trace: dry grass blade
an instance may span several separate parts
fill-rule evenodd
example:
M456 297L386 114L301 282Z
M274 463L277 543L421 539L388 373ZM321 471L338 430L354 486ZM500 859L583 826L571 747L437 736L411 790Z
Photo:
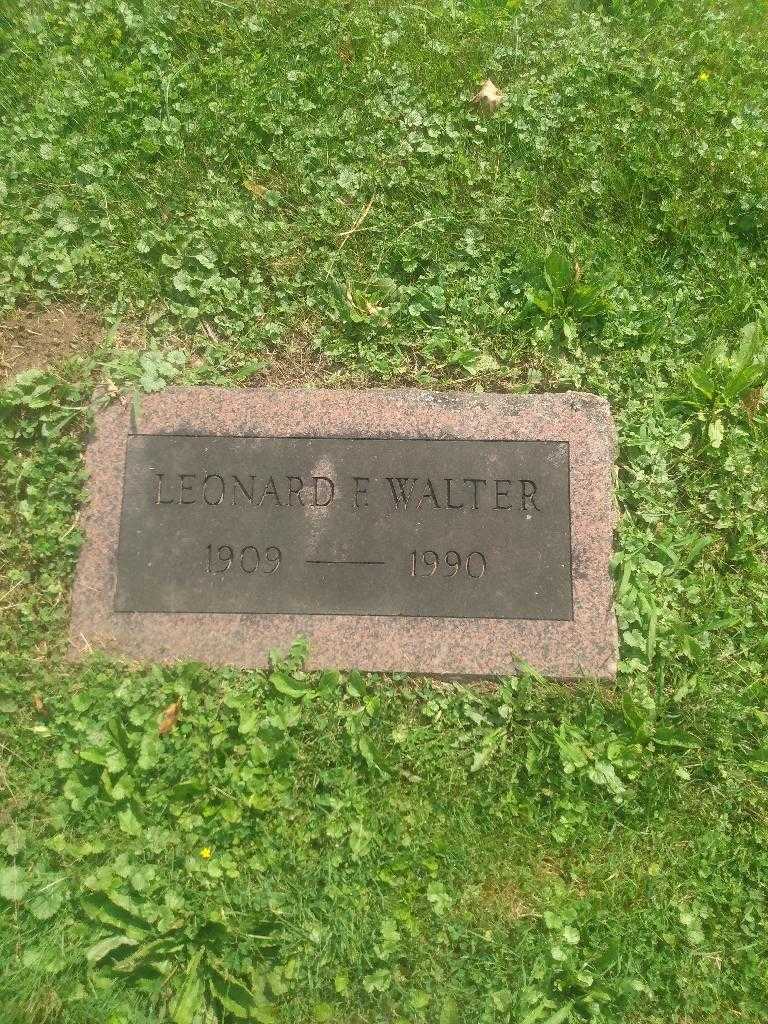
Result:
M346 242L354 233L358 231L369 214L373 204L375 196L372 197L350 229L340 233L338 237L341 239L339 250L343 247Z

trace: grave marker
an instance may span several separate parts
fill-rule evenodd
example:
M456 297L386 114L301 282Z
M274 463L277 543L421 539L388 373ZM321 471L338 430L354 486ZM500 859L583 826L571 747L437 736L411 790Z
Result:
M90 478L86 536L74 590L71 641L76 656L92 647L150 660L194 659L217 664L261 666L269 648L286 647L299 632L310 638L310 666L461 675L509 674L521 658L549 675L614 677L616 636L609 571L614 515L611 475L615 433L606 401L586 394L514 396L391 391L285 391L178 388L143 398L137 423L127 406L117 404L99 414L87 457Z

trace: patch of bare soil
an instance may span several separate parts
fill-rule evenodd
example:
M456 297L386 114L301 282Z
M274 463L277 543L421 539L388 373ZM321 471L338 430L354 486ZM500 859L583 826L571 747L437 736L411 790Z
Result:
M490 911L493 915L510 922L518 921L535 915L533 910L516 884L509 880L494 879L486 882L480 889L478 896L478 903L486 912Z
M60 362L78 353L90 350L102 339L104 330L103 324L95 317L69 306L54 306L42 311L31 309L18 310L4 320L0 320L0 381L4 382L19 372L30 369L43 369Z
M351 387L362 388L372 386L371 380L364 374L357 371L332 366L325 356L314 348L312 341L312 331L309 325L305 328L297 328L277 351L268 356L264 370L246 383L252 386L267 385L274 388L303 387Z

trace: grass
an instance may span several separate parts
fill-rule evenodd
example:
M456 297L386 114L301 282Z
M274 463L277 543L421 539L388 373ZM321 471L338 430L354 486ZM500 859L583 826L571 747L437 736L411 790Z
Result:
M636 1024L763 1022L768 1014L765 919L768 740L768 465L765 406L768 197L764 3L606 0L459 4L112 2L7 3L0 11L0 308L78 306L104 326L97 339L60 362L9 381L0 398L0 752L0 1020L2 1024L256 1021L552 1024L590 1020ZM300 645L263 673L132 666L95 655L82 666L65 661L69 587L78 551L83 449L93 408L107 396L160 389L170 382L231 385L286 380L522 391L581 388L609 397L618 422L620 527L615 565L622 659L616 688L565 687L527 674L487 691L347 673L305 676ZM470 102L488 75L506 95L495 114ZM166 736L157 735L164 710L181 711Z

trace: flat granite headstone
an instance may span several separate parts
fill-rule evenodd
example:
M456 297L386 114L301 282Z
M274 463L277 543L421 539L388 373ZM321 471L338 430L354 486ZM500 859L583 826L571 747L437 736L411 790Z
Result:
M174 388L142 399L137 421L130 405L117 403L97 415L95 437L88 446L89 500L85 516L86 540L79 561L73 596L71 643L75 657L95 648L147 660L193 659L217 665L262 666L270 648L286 648L299 633L310 640L309 667L480 676L512 674L522 661L553 677L615 677L617 641L609 568L615 519L612 479L616 437L608 402L591 394L573 393L523 396L380 390L359 391Z

